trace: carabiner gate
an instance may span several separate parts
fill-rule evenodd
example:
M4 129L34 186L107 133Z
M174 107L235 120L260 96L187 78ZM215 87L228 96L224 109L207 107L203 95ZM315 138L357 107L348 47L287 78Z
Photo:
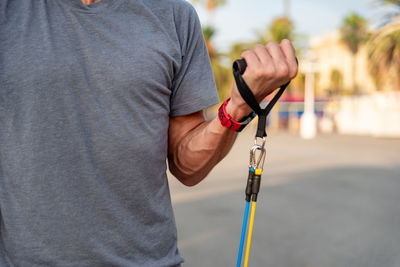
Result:
M262 148L259 144L255 144L250 150L250 160L249 167L253 167L253 169L256 169L257 165L256 152Z
M266 149L263 147L261 150L261 152L256 165L256 169L261 169L261 171L263 170L266 154Z
M265 138L261 144L257 143L257 140L255 140L255 145L251 148L250 153L250 166L248 167L252 167L255 169L253 170L259 169L263 170L264 163L265 161L266 151L264 145L265 147ZM257 159L257 154L256 156L257 151L260 151L258 158Z

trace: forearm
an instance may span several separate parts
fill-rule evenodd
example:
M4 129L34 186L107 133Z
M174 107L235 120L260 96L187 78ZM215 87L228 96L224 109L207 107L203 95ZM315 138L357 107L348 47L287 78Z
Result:
M237 133L221 125L221 124L218 118L214 118L213 120L207 122L203 122L186 134L175 147L175 151L169 156L169 167L172 173L184 184L190 186L196 185L198 183L204 178L218 162L224 158L231 148L236 138ZM232 104L229 103L226 110L231 114L234 119L242 118L248 113L250 109L246 107L240 109L234 108Z
M169 166L172 173L185 185L192 186L200 182L210 171L229 151L233 144L236 137L236 133L220 125L217 117L211 121L204 122L195 128L185 136L177 146L172 158L169 158Z

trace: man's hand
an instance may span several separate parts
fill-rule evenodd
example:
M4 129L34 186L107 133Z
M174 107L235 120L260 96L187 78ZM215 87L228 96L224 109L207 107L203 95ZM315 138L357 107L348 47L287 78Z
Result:
M285 39L279 44L273 42L269 42L264 46L259 44L252 50L248 50L242 53L241 57L246 60L247 66L246 70L242 76L246 83L252 91L259 103L268 95L281 86L287 83L297 75L298 68L295 56L295 50L290 41ZM236 120L240 120L251 112L251 108L245 103L237 89L236 84L234 84L232 89L231 100L226 108L228 113Z

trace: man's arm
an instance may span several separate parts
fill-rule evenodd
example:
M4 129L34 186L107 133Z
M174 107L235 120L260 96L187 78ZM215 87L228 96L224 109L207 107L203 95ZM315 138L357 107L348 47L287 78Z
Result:
M234 142L237 134L231 130L221 125L220 120L216 118L208 122L205 121L202 112L199 112L188 115L175 117L170 119L168 157L170 172L184 184L188 186L193 186L200 182L223 157L228 153ZM247 63L247 67L243 77L255 96L260 101L277 88L284 84L295 77L297 73L297 67L295 56L294 48L288 40L283 40L280 45L270 42L266 46L258 45L252 50L247 51L242 54ZM234 120L239 121L251 112L250 108L241 97L235 85L233 85L232 90L231 99L226 108L227 112L231 115Z
M204 119L202 111L196 113L184 116L175 117L170 119L169 136L169 154L168 158L170 171L176 177L184 184L188 186L193 186L202 180L209 172L228 152L233 144L237 134L225 127L223 127L217 118L207 122Z

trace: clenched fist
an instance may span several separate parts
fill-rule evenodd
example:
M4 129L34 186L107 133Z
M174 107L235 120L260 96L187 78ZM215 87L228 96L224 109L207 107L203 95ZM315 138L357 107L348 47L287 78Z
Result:
M247 67L242 76L246 83L249 87L258 101L259 103L268 95L281 86L287 83L297 75L298 67L296 60L294 47L289 40L285 39L279 44L274 42L270 42L265 45L256 45L254 49L243 52L241 56L247 62ZM250 113L251 109L242 98L235 84L232 87L231 100L226 107L227 111L235 120L239 120Z

